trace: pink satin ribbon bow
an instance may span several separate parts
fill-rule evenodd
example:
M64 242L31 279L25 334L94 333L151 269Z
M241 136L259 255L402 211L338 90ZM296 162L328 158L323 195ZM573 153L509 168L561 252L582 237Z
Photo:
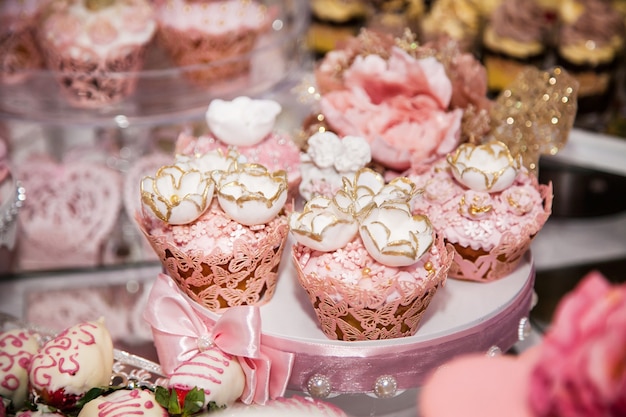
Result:
M237 357L246 376L246 385L240 400L247 404L255 403L264 404L269 400L283 396L287 387L295 355L261 345L261 319L259 306L242 306L228 308L221 316L213 318L205 311L184 296L170 277L160 273L152 288L144 314L144 318L151 326L160 364L164 372L169 375L179 366L212 344L227 353Z

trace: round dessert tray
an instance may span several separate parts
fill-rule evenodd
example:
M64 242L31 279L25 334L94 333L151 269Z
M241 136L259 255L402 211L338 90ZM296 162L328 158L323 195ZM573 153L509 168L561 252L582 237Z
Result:
M174 64L158 42L153 42L146 52L142 71L107 73L111 79L121 83L124 79L136 81L135 91L121 101L92 108L82 108L71 105L63 95L58 81L60 74L50 70L23 70L18 82L0 83L0 119L25 121L55 125L98 127L127 127L131 125L148 125L185 122L202 116L212 98L228 98L241 95L256 96L268 93L284 83L289 83L294 74L309 60L301 39L305 36L308 18L308 4L306 0L258 0L269 8L280 10L280 14L271 24L271 29L257 39L256 46L251 52L239 55L235 58L226 58L199 65L179 66ZM193 72L206 71L238 61L250 62L250 70L243 75L218 80L205 84L194 83L187 75Z
M314 396L323 397L344 394L367 394L384 398L421 386L424 379L432 370L458 354L472 352L498 353L507 351L527 336L530 329L529 315L532 305L535 271L531 253L527 252L519 266L509 275L493 282L481 283L448 279L443 288L438 289L423 317L417 332L413 337L367 341L348 341L330 340L323 334L306 294L297 281L295 270L289 257L283 259L276 291L272 300L260 307L262 323L262 344L277 350L295 354L288 386L289 390L307 392ZM216 320L220 315L207 311L207 316ZM290 253L288 244L284 252Z

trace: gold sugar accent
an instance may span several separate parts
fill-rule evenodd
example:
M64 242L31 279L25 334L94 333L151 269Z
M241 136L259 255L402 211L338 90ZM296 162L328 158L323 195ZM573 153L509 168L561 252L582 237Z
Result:
M178 205L180 203L180 199L178 195L175 194L170 197L170 201L172 204L173 205Z
M509 196L507 199L508 204L512 207L516 208L520 208L520 205L511 197L513 196Z
M112 6L115 2L115 0L85 0L85 6L88 10L93 11L95 12L106 8Z
M565 145L574 122L577 110L578 81L559 66L545 71L532 67L528 67L517 76L514 82L497 97L491 112L492 128L492 137L506 144L514 156L521 155L523 164L531 171L536 173L539 157L543 154L554 155Z
M493 207L491 205L483 206L478 206L474 204L471 204L468 209L468 212L473 216L486 213L490 211Z
M480 214L488 213L494 206L489 205L483 206L473 203L468 206L467 212L472 216L476 216ZM462 215L464 212L463 207L467 205L467 203L464 196L460 199L458 211ZM476 199L473 200L476 202Z
M367 267L364 267L361 272L362 274L362 276L366 277L370 275L371 271L371 268Z
M429 273L433 271L434 267L433 263L431 261L427 261L424 265L424 269L429 272Z

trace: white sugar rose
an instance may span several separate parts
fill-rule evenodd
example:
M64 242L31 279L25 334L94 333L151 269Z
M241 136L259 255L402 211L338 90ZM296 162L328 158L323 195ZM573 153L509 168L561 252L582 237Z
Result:
M216 149L202 154L186 156L188 155L176 155L175 165L180 167L184 170L188 171L193 170L197 170L204 173L209 173L215 170L229 171L236 166L239 155L235 150L232 150L225 152L220 149Z
M265 167L255 164L242 164L235 170L229 172L223 171L214 171L212 175L216 185L216 192L218 201L224 212L234 220L248 226L264 224L276 217L283 208L287 199L287 176L285 171L270 172Z
M380 205L390 202L410 202L416 193L416 188L413 182L405 177L399 177L386 184L383 176L379 173L368 168L363 168L356 173L352 179L344 177L343 182L344 184L343 189L338 192L336 197L343 207L347 204L344 200L351 201L353 206L353 213L358 217L370 204Z
M164 166L158 170L155 177L145 176L141 183L141 198L143 203L150 208L159 219L170 224L177 225L187 224L195 220L206 211L213 196L214 190L214 184L210 177L197 170L186 171L177 166Z
M359 230L361 238L369 254L377 261L388 266L399 267L408 266L417 262L430 248L434 240L433 229L428 219L424 216L411 214L409 205L405 203L390 203L379 206L372 206L363 219Z
M512 184L516 177L521 165L520 160L513 158L507 146L503 142L494 141L480 145L475 145L467 143L460 145L455 152L447 156L447 160L451 168L451 172L457 181L472 190L493 193L504 190Z
M343 210L337 205L335 201L324 197L316 197L306 203L302 212L292 212L289 218L289 224L292 235L297 242L316 250L326 252L336 250L343 247L356 236L358 229L358 223L354 217L349 213Z

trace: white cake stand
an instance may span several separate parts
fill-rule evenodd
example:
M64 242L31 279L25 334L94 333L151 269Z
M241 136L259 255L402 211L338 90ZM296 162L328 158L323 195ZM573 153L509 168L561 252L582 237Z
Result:
M438 290L425 313L416 334L410 337L383 340L350 342L328 339L321 330L307 295L298 282L290 256L290 244L288 244L283 255L277 288L273 298L261 307L262 329L262 345L294 354L294 361L287 390L325 398L347 395L366 395L382 398L391 398L405 391L418 388L430 372L456 355L472 352L506 352L517 342L524 339L530 330L528 318L531 307L535 272L531 254L527 253L517 268L508 276L492 282L481 283L448 279L445 286ZM207 311L207 315L218 319L218 315Z

